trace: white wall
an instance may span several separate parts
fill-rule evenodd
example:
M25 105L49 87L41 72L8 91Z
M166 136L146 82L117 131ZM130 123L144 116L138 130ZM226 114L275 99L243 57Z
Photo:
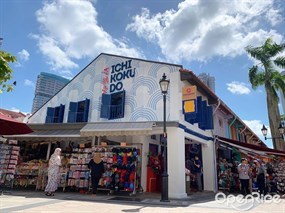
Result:
M123 84L123 88L126 92L125 113L124 118L113 120L110 122L123 121L163 121L163 103L162 96L159 84L159 82L164 72L170 81L169 95L167 97L167 120L179 120L178 106L181 104L177 94L179 89L180 76L179 69L182 67L166 64L149 62L135 59L132 59L131 64L131 69L135 72L135 76L119 81ZM65 105L64 122L67 122L69 106L70 101L76 102L85 100L86 98L90 99L89 122L93 122L108 121L108 120L100 118L101 98L103 85L104 69L109 67L109 91L106 93L110 93L111 71L113 66L124 62L131 59L129 58L102 54L73 79L55 96L40 109L29 119L29 123L45 123L47 107L56 107L61 104ZM122 73L128 70L121 70Z

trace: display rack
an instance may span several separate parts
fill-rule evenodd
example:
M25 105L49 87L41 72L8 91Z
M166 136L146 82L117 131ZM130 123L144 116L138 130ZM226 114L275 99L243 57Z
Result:
M0 186L3 187L13 187L13 182L15 175L16 166L18 161L20 147L16 146L17 145L17 141L15 140L11 140L10 139L9 144L0 144Z
M24 162L18 165L16 169L15 177L14 181L14 185L20 187L35 187L36 190L37 186L38 180L40 165L41 167L41 162L37 160L31 160L33 161L25 162Z

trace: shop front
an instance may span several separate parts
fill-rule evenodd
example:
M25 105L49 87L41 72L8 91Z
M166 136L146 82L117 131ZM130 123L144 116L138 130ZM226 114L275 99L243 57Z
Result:
M11 139L17 140L27 153L33 150L39 150L39 152L30 153L30 158L23 156L25 160L35 160L31 158L42 158L46 162L56 146L63 149L63 161L66 161L66 170L62 171L67 186L84 186L88 184L84 178L88 176L85 165L78 165L72 166L68 165L71 159L80 159L86 163L94 152L100 152L97 148L105 150L100 156L107 161L105 165L125 174L136 171L136 178L126 179L129 175L124 179L116 175L120 182L120 190L124 182L124 189L134 189L159 193L161 184L159 175L160 171L156 175L150 163L150 155L159 162L167 158L168 188L170 198L181 198L186 197L186 184L185 167L186 157L193 155L193 150L197 144L200 150L198 154L201 159L203 168L203 190L214 191L214 182L215 170L213 169L214 145L211 131L213 127L213 113L211 105L216 103L217 98L213 93L209 92L206 86L190 71L184 70L181 65L170 64L107 54L102 53L80 72L61 90L29 118L28 125L34 132L24 135L6 136ZM166 98L166 108L163 107L163 98L159 82L164 73L170 80L169 88ZM167 142L166 151L161 147L161 136L163 132L163 121L166 114ZM110 161L116 162L115 155L119 155L123 165L111 165ZM102 183L108 183L112 178L108 174ZM193 84L197 88L194 97L191 93ZM188 143L193 143L191 150L188 153ZM26 155L24 150L19 153ZM134 160L128 162L131 156ZM134 163L138 165L133 168Z
M238 172L237 168L240 163L242 158L246 158L250 166L250 192L258 191L257 174L256 162L259 162L265 168L266 176L265 182L266 184L266 192L271 193L277 193L279 190L285 192L283 186L283 189L278 189L278 183L285 183L285 152L251 144L249 144L220 137L217 137L217 164L218 190L235 193L240 193L240 184Z

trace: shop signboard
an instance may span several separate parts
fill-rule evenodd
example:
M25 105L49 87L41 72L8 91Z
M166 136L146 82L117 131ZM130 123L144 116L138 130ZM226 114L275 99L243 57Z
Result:
M197 87L195 86L186 86L182 88L182 99L183 101L188 100L196 99L197 95Z

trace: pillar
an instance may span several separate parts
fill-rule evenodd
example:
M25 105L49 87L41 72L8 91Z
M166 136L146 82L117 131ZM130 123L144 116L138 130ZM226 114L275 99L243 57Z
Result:
M167 130L167 147L168 171L169 179L168 177L169 193L169 198L183 198L187 197L185 186L185 141L184 130L180 128L176 127L168 127Z
M209 191L215 191L216 171L215 158L214 151L214 145L213 141L208 141L208 143L207 145L203 144L202 147L202 152L203 170L203 176L204 186L204 190Z

